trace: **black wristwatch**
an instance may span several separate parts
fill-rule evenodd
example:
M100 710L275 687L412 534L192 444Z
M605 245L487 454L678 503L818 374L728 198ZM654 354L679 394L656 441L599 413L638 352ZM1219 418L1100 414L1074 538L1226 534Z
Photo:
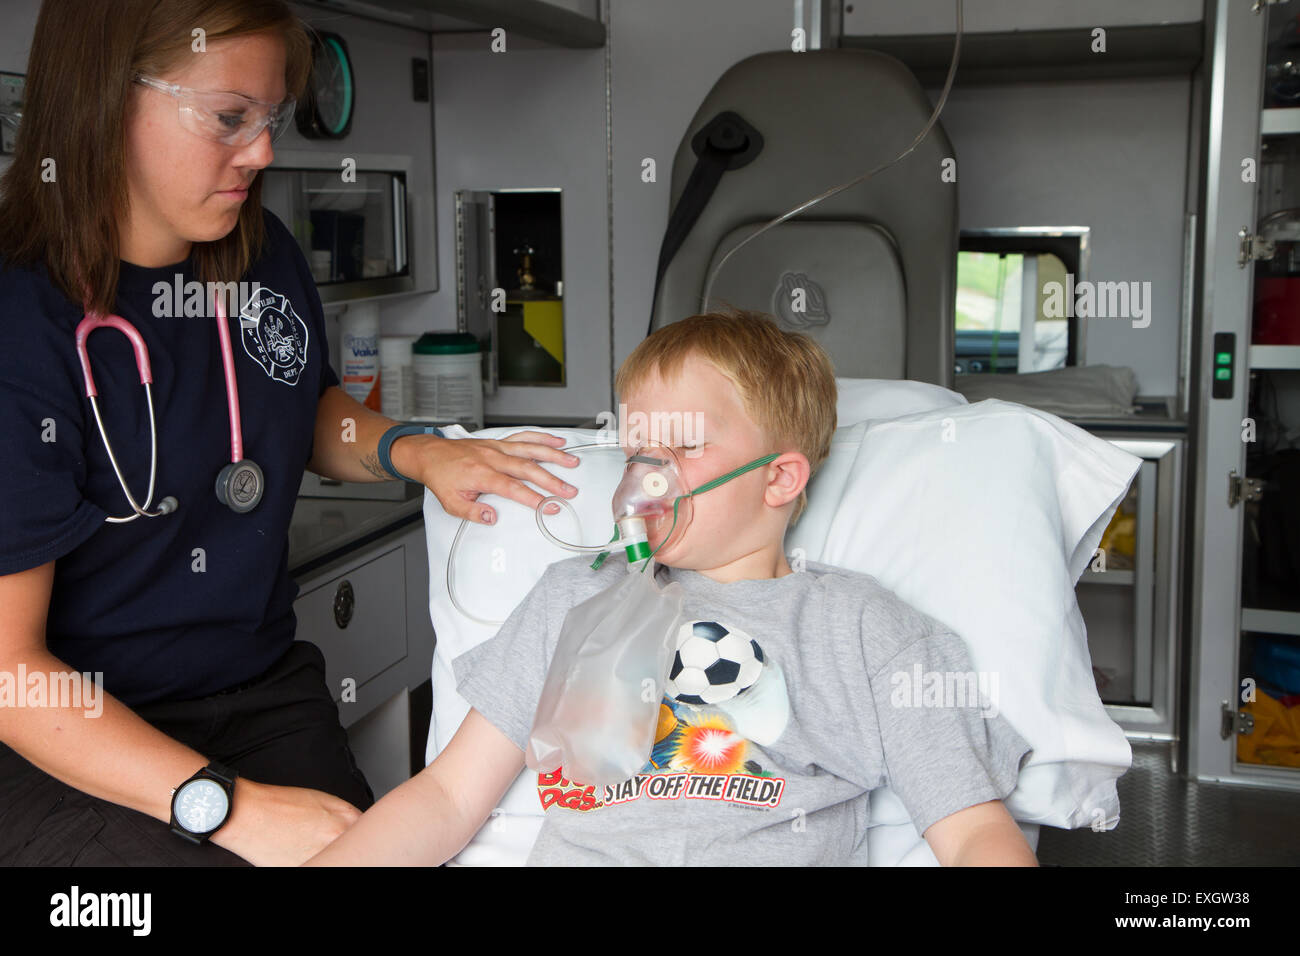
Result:
M171 816L171 828L172 832L196 845L206 842L229 818L232 809L234 785L237 772L214 761L210 763L172 791Z

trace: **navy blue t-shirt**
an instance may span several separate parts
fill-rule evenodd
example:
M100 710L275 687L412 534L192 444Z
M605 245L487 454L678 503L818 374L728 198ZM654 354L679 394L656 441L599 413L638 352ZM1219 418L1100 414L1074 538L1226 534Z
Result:
M307 265L286 227L268 211L266 250L243 279L262 288L241 314L228 315L242 421L244 456L259 464L265 476L264 498L253 511L240 515L216 499L215 478L231 456L227 396L218 331L209 303L201 316L174 315L169 295L156 318L157 283L198 282L191 260L157 269L122 263L115 310L138 329L150 352L158 440L154 506L169 494L179 501L175 513L117 524L104 519L132 513L108 458L85 390L74 335L84 312L50 285L45 269L0 268L0 426L6 439L0 482L0 574L19 572L57 559L46 633L47 648L77 672L103 672L105 689L130 706L204 696L254 677L272 665L294 640L296 585L287 574L288 528L304 469L311 455L318 399L338 379L329 365L322 307ZM120 332L104 327L86 339L105 429L132 494L142 506L149 486L150 430L147 404L130 343Z

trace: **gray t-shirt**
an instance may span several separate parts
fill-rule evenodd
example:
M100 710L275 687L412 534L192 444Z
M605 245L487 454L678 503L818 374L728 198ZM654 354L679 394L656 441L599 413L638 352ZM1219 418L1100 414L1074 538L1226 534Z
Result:
M870 576L811 561L803 570L773 579L717 582L696 571L659 567L656 582L679 581L684 593L677 652L660 711L656 742L643 771L625 784L599 791L555 775L537 774L545 819L527 864L786 865L865 864L870 790L887 785L900 797L919 833L953 812L1010 794L1029 745L982 696L963 642L942 624L907 604ZM459 694L523 750L567 611L627 575L627 561L615 553L595 572L585 556L554 562L493 638L454 659Z

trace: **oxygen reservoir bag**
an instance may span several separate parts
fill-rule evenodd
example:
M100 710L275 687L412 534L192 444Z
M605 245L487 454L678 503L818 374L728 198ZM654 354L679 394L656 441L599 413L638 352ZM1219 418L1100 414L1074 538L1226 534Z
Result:
M568 611L539 700L525 756L527 767L542 773L561 768L569 780L598 788L619 783L643 770L653 744L662 692L670 665L674 636L681 622L683 591L675 581L661 588L654 579L654 563L650 562Z

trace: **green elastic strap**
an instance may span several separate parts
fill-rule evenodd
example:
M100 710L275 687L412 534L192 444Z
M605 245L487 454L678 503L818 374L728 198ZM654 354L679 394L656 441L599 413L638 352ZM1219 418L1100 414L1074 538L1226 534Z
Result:
M590 567L593 570L598 570L604 562L611 552L608 549L599 553L595 560ZM608 543L613 543L619 536L616 524L614 533Z
M736 477L771 462L781 453L772 453L764 457L757 459L726 474L707 482L699 488L673 499L673 523L660 545L653 550L641 568L642 573L648 567L659 549L670 539L678 518L678 510L681 499L706 492ZM598 569L609 555L610 551L602 551L591 566L593 570ZM616 525L614 534L609 543L618 539L618 530Z

